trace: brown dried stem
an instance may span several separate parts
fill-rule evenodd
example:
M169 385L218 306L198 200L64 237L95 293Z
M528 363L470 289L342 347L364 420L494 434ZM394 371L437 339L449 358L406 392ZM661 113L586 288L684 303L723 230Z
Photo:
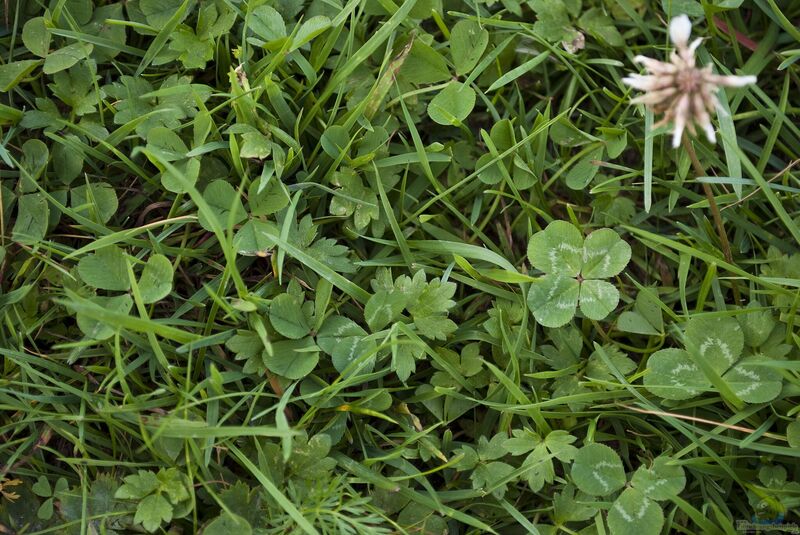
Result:
M712 190L708 183L701 183L708 202L721 244L724 257L727 263L733 265L733 259L731 249L719 208L717 204ZM697 177L708 175L698 158L688 135L684 133L682 139L682 143L690 158L695 173ZM741 298L738 285L735 279L731 279L731 286L736 305L741 305Z

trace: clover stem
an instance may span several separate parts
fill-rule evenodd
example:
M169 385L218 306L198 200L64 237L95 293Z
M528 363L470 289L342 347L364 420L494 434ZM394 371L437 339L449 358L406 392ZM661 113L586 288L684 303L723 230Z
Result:
M708 202L721 244L725 259L729 264L733 265L733 259L730 245L719 209L709 183L701 182L702 186ZM706 176L706 171L698 158L688 135L684 132L682 139L682 144L690 158L695 174L698 178L702 176ZM740 305L741 301L738 285L735 279L731 279L731 287L736 305Z

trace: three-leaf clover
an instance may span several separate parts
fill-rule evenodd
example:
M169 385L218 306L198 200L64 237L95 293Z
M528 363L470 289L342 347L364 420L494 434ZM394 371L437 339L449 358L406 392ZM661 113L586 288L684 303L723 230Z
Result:
M731 317L710 318L697 316L691 319L687 324L685 335L686 349L663 349L652 354L647 361L648 374L644 378L644 385L652 393L664 399L679 400L690 399L711 388L714 374L720 378L738 398L748 403L766 403L777 397L783 387L780 372L763 364L767 357L757 354L742 357L745 341L745 335L738 321Z
M38 518L44 520L48 520L53 516L54 508L54 501L56 494L64 491L68 489L68 484L66 479L62 477L57 480L55 486L51 487L50 483L45 476L39 476L38 480L33 484L32 489L33 493L45 499L38 509L37 514Z
M641 465L635 472L626 488L627 477L621 458L614 450L603 444L591 443L576 451L571 472L572 479L579 490L591 496L607 496L624 488L614 501L608 512L607 521L611 535L634 533L642 535L656 535L661 532L664 522L664 516L661 506L656 502L670 499L678 495L684 488L686 480L683 468L668 457L659 457L648 465Z
M631 256L630 246L612 229L599 229L591 233L585 240L577 228L566 221L553 221L542 231L538 232L531 237L526 254L533 267L545 273L543 277L532 284L527 297L528 304L537 322L546 327L559 327L569 322L575 314L577 306L588 319L602 320L616 307L619 300L619 291L610 283L599 279L616 276L625 268Z

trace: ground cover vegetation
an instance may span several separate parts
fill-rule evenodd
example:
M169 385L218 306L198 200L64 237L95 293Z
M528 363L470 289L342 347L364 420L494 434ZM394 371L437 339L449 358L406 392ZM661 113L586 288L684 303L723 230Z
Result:
M739 522L796 524L800 505L800 212L797 164L800 159L800 3L781 0L3 0L0 40L0 534L190 533L219 534L735 533Z

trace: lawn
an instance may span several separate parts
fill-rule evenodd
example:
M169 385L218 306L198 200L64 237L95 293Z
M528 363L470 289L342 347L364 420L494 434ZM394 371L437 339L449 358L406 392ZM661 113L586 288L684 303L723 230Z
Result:
M800 528L800 166L800 2L784 0L3 0L0 10L0 534L543 534L724 534Z

